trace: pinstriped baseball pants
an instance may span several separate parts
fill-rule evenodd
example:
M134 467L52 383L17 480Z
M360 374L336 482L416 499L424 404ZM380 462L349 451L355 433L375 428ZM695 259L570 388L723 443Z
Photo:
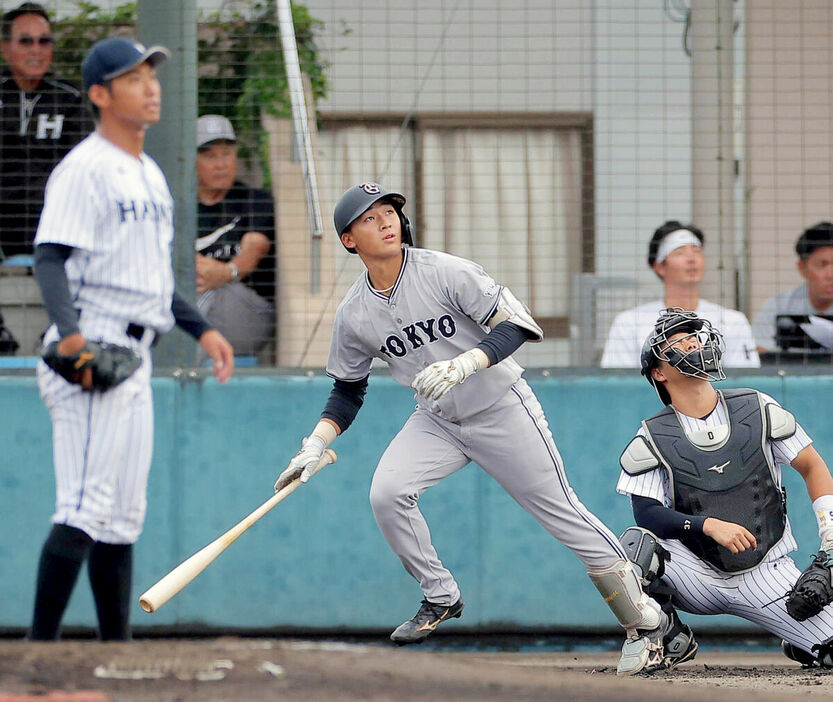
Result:
M790 556L783 556L762 562L759 566L747 572L733 575L719 572L675 540L660 540L661 544L671 552L671 560L666 562L662 580L674 590L673 604L683 611L701 615L730 614L745 618L806 651L814 644L820 643L833 636L833 606L826 607L821 613L802 622L792 619L786 611L785 595L799 577L800 571Z
M131 544L137 540L142 530L146 508L146 486L152 457L153 437L153 412L150 382L151 360L149 349L136 343L134 348L142 354L142 364L132 376L118 386L105 392L85 392L77 385L71 384L40 363L38 369L38 380L42 398L50 414L53 434L53 458L56 482L56 504L52 522L78 528L97 541L114 544Z

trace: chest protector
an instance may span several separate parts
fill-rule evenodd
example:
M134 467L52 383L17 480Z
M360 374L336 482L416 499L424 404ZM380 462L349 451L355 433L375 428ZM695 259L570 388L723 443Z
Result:
M758 565L783 536L786 519L785 492L778 487L774 468L764 448L768 438L784 438L783 427L772 427L787 413L778 406L769 404L764 413L759 392L748 389L718 391L719 402L724 403L730 423L728 427L718 427L687 437L673 408L668 407L643 423L649 444L668 474L674 509L687 514L712 517L742 525L755 535L757 548L734 554L705 535L680 539L691 551L721 571L732 573L746 571ZM696 435L698 443L691 441Z

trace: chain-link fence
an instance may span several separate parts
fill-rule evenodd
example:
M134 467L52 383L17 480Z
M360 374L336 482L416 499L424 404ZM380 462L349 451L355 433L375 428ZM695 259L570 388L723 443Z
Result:
M200 0L178 18L167 3L69 2L47 0L50 23L31 13L4 27L0 203L0 306L7 331L0 348L20 360L33 356L47 320L31 270L32 243L45 179L53 165L91 127L78 83L81 57L95 39L117 33L155 44L158 36L195 36L169 46L175 52L162 83L197 96L179 111L163 111L163 122L181 121L196 141L161 149L149 132L148 150L165 167L179 206L190 209L177 235L175 262L185 291L234 338L242 365L320 368L326 363L332 319L340 298L364 268L343 249L331 225L333 205L348 186L370 179L405 193L417 244L474 259L526 302L548 336L545 343L522 348L516 356L528 367L631 367L658 311L669 304L698 310L726 333L726 365L746 368L775 361L829 367L833 333L833 229L831 210L833 63L833 6L826 0L735 2L728 0L628 0L616 3L539 0L510 4L489 0L430 0L408 4L387 0L310 0L290 6L295 55L281 31L281 2ZM189 164L181 173L165 163L172 156ZM669 220L657 245L649 257L650 239ZM190 31L171 34L169 23L181 20ZM2 0L3 13L20 4Z

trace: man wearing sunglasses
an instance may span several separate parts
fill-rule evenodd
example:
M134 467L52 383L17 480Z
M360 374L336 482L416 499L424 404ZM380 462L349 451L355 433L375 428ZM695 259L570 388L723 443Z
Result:
M6 64L0 74L0 162L3 166L0 176L0 247L5 258L33 253L32 243L43 203L45 182L52 169L72 147L92 130L92 118L84 108L80 91L75 85L50 73L54 39L48 14L40 4L25 2L2 15L0 50Z

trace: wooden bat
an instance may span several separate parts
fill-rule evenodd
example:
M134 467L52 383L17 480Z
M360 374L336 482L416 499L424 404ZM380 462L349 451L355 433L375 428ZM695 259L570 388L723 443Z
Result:
M141 595L139 602L143 610L149 613L156 611L195 578L241 535L269 511L302 485L300 478L296 478L225 533L177 566ZM312 472L313 475L327 465L337 460L337 454L331 449L326 449L321 459Z

